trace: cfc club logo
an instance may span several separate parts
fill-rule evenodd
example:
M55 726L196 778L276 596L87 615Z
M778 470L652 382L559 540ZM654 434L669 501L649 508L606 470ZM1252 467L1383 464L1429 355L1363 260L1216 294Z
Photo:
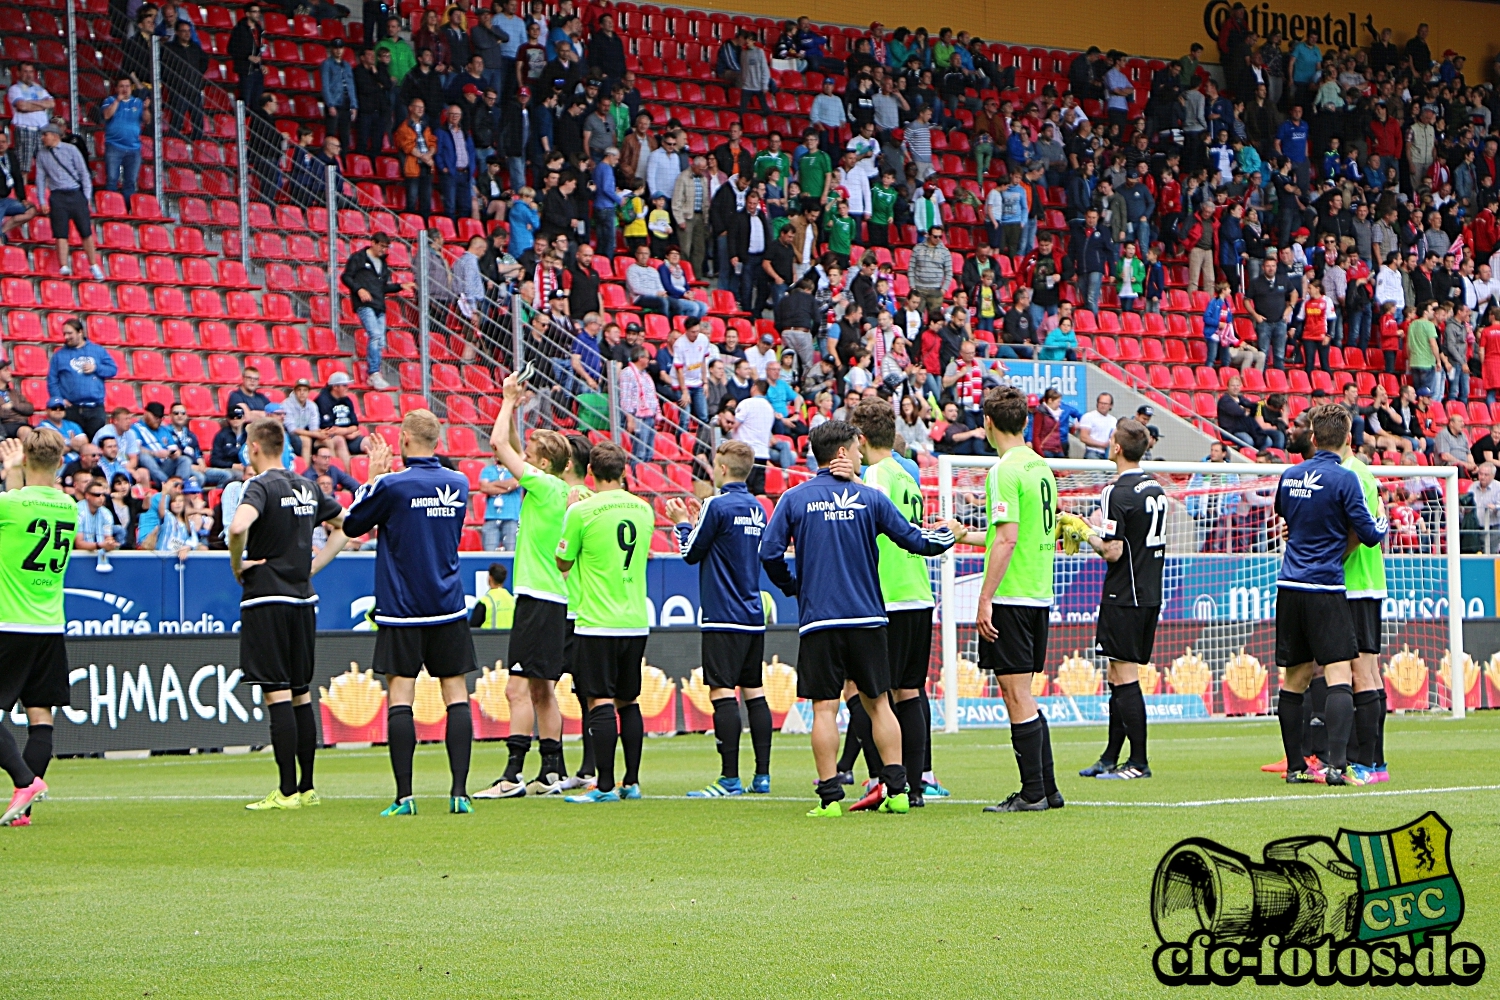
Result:
M1486 958L1478 945L1455 939L1464 911L1464 898L1450 859L1451 828L1433 811L1402 827L1369 834L1340 829L1336 837L1298 836L1266 843L1261 862L1203 837L1183 840L1167 851L1157 867L1152 885L1151 916L1160 944L1152 956L1156 978L1165 985L1234 985L1247 977L1260 985L1475 985L1482 978Z

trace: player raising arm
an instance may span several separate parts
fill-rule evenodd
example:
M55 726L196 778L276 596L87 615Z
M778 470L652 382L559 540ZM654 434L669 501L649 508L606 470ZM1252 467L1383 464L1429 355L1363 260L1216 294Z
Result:
M1110 687L1108 745L1098 762L1079 772L1080 776L1125 780L1151 777L1147 754L1146 708L1139 683L1140 666L1151 661L1162 598L1162 582L1166 548L1167 499L1159 483L1140 469L1139 462L1149 445L1148 431L1136 421L1123 421L1117 427L1110 445L1109 458L1117 464L1118 478L1101 492L1100 505L1101 524L1097 528L1073 514L1061 514L1059 523L1066 538L1065 551L1082 539L1108 563L1100 599L1096 631L1096 652L1108 658L1108 680ZM1125 766L1116 766L1126 736L1130 742L1130 754Z
M314 485L281 465L285 431L279 419L260 419L248 425L246 450L254 474L247 482L230 524L228 542L233 573L242 585L240 644L240 665L247 680L259 684L265 693L273 752L279 772L279 787L262 799L245 807L253 811L293 809L320 804L312 779L318 741L317 722L310 695L315 659L316 609L318 599L309 580L343 549L343 508ZM315 560L311 552L312 531L321 522L335 529Z
M713 479L720 492L704 501L695 517L682 499L667 500L666 513L675 523L684 562L699 565L699 591L702 610L701 656L704 679L710 690L716 746L721 757L721 776L705 788L687 793L692 798L739 796L745 791L739 777L738 762L742 729L735 691L738 687L748 714L756 767L750 791L769 794L773 721L762 684L765 617L759 585L760 575L759 548L766 521L764 510L745 485L755 462L751 445L731 440L720 444L715 455Z
M14 437L0 442L0 457L5 472L6 492L0 495L0 636L0 703L6 712L19 701L27 709L28 733L24 754L18 747L8 727L0 726L0 765L11 778L15 790L0 818L0 825L29 826L31 804L49 788L43 779L52 755L53 727L52 705L69 705L68 662L65 642L64 577L75 536L78 516L77 503L55 486L67 445L60 433L45 427L30 434L23 444Z
M878 537L887 535L903 549L925 556L937 555L954 545L954 521L930 530L913 525L882 492L851 480L861 461L859 432L850 423L829 420L813 430L810 443L820 471L814 478L787 491L778 503L762 540L760 558L768 576L785 594L798 598L799 611L798 695L814 702L812 745L818 777L819 804L808 816L841 816L844 792L837 775L837 710L846 679L854 682L871 721L872 736L882 758L883 812L905 813L910 809L900 729L887 697L891 684L885 600L880 587ZM796 541L796 575L786 562L787 549Z
M984 398L986 438L1000 457L985 478L986 532L968 532L961 542L986 546L985 569L976 612L980 666L996 673L1010 721L1011 738L1023 787L998 805L986 807L987 812L1042 811L1063 806L1063 798L1056 788L1048 724L1031 692L1032 674L1044 670L1053 591L1053 568L1058 514L1056 482L1049 467L1023 440L1028 413L1026 397L1012 386L991 389Z
M1312 408L1310 419L1316 452L1311 458L1281 474L1274 510L1285 521L1285 545L1279 578L1276 614L1277 664L1286 670L1277 710L1287 762L1286 782L1322 781L1328 785L1365 784L1358 773L1346 773L1348 745L1354 718L1352 664L1360 649L1346 588L1344 561L1350 550L1351 534L1362 545L1379 546L1387 533L1385 519L1372 517L1357 475L1341 466L1350 436L1350 411L1335 403ZM1328 758L1320 774L1310 774L1302 754L1302 718L1304 696L1316 666L1323 666L1328 688L1325 716L1328 733Z
M511 373L502 384L503 400L490 440L498 462L508 470L524 491L516 543L513 590L516 598L512 630L511 666L506 691L511 710L508 764L502 776L474 797L479 798L507 798L560 792L567 773L562 750L562 719L554 688L565 669L568 594L554 557L567 504L568 486L559 476L567 469L572 453L566 437L553 430L537 429L523 451L514 414L524 388L518 373ZM540 734L542 760L537 778L528 786L521 777L535 726Z

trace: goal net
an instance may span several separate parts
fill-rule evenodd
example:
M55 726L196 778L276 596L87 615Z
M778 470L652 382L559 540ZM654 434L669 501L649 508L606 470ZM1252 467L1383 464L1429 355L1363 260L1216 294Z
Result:
M1283 465L1146 462L1142 467L1159 480L1169 499L1163 526L1167 547L1161 617L1156 636L1154 661L1140 673L1152 719L1187 719L1274 713L1280 678L1275 662L1275 614L1282 545L1272 504ZM1449 710L1461 717L1467 700L1451 698L1451 660L1460 657L1469 707L1477 706L1479 667L1461 652L1463 607L1459 562L1457 469L1437 467L1376 467L1376 474L1391 525L1385 548L1387 596L1383 604L1381 669L1391 710ZM1007 723L995 676L979 668L975 616L985 557L981 547L961 546L930 563L938 602L932 683L935 723L947 729ZM1074 557L1058 551L1045 673L1034 676L1033 691L1058 722L1107 721L1107 660L1094 654L1094 628L1106 563L1086 546ZM931 513L956 517L977 531L985 530L984 479L995 457L941 456L935 491L928 490ZM1116 475L1111 462L1050 459L1061 509L1097 523L1101 491Z

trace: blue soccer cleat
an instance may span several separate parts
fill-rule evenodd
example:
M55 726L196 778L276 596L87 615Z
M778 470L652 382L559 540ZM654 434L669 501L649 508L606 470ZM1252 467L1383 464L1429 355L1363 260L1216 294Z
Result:
M738 777L725 777L721 776L704 789L689 791L686 796L694 799L704 798L736 797L746 793Z
M618 790L614 789L607 792L602 792L595 788L581 795L569 796L565 797L565 802L577 804L588 804L606 802L621 802L621 796Z
M922 795L925 797L944 798L951 796L951 792L935 779L929 782L924 780L922 783Z
M617 789L620 799L625 800L639 800L643 798L639 783L627 785L620 785Z
M769 794L771 790L770 774L756 774L753 778L749 791L753 794Z
M455 815L472 814L474 810L471 799L467 796L450 796L450 813Z
M417 815L417 805L414 797L409 796L395 801L380 813L382 817L405 816Z

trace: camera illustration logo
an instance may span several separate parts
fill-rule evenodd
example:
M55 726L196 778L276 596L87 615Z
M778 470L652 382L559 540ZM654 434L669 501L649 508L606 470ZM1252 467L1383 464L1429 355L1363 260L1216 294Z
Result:
M1428 812L1405 826L1381 832L1361 833L1341 829L1335 838L1302 835L1265 844L1260 862L1211 840L1189 837L1168 850L1156 868L1150 910L1160 944L1153 956L1154 973L1163 985L1234 985L1247 977L1261 985L1475 985L1482 978L1486 959L1479 946L1454 939L1464 914L1463 894L1449 857L1452 829L1436 812Z

